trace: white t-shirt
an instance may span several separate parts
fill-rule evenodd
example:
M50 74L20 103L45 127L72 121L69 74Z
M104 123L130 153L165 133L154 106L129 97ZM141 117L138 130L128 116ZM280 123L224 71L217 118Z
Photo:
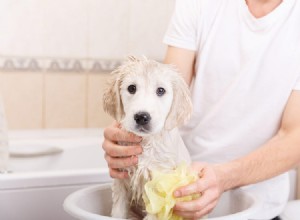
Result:
M214 163L220 163L232 160L247 154L259 147L275 135L278 130L284 109L292 90L300 90L300 1L294 0L285 0L274 10L270 14L258 19L251 14L244 0L177 0L174 14L171 23L164 39L165 44L177 47L197 51L195 70L195 77L192 88L192 96L194 108L194 113L190 121L182 130L183 138L192 156L193 160ZM280 214L288 198L289 185L287 173L269 180L246 187L252 193L256 192L261 196L264 203L263 209L252 218L254 219L269 219Z

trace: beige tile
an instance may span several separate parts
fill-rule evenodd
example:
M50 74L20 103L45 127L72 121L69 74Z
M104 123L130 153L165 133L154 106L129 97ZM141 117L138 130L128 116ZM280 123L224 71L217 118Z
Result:
M86 127L87 123L86 116L86 91L87 77L85 73L46 73L45 80L45 128L75 128Z
M89 74L88 87L88 127L104 127L108 125L113 121L111 117L106 114L103 110L102 99L104 89L110 76L109 73L105 73L101 74L100 73L96 74Z
M2 93L3 100L5 108L7 119L9 129L35 129L42 128L43 96L43 73L26 73L28 72L16 73L8 72L6 73L0 73L0 93Z

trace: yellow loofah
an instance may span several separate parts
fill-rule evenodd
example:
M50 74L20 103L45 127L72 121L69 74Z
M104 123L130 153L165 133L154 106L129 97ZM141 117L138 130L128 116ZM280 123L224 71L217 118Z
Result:
M176 169L172 172L168 173L163 173L158 171L152 172L152 180L147 182L145 185L145 190L143 195L143 199L145 203L147 212L151 214L157 215L158 219L163 220L182 220L183 218L174 214L173 213L173 208L177 201L189 201L200 196L199 194L178 198L174 198L173 194L176 189L194 182L199 178L197 173L189 171L186 164L182 164Z

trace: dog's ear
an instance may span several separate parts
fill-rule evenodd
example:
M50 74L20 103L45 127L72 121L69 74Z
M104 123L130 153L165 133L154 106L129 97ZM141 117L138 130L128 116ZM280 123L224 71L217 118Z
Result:
M141 60L139 58L133 55L129 55L128 57L127 55L126 61L129 62L138 62Z
M120 93L120 87L123 79L125 75L131 72L131 66L136 64L136 63L141 61L146 58L139 58L135 56L131 55L132 56L128 56L122 64L112 72L112 79L109 83L108 87L104 93L103 98L103 105L104 111L111 115L116 121L120 122L120 121L124 116L124 111Z
M132 55L128 55L125 61L125 63L126 63L130 65L130 63L135 63L148 61L147 57L145 56L139 56L139 57Z
M103 98L103 107L105 112L106 112L113 117L116 121L121 122L119 121L123 118L124 114L123 106L120 94L121 76L121 75L119 71L121 70L117 69L112 73L112 78L108 85L108 86L104 93Z
M174 72L174 77L172 77L173 81L173 100L171 108L166 120L165 125L165 129L170 130L178 126L180 126L184 124L190 117L192 113L192 105L190 93L188 86L181 75L175 70L171 70Z

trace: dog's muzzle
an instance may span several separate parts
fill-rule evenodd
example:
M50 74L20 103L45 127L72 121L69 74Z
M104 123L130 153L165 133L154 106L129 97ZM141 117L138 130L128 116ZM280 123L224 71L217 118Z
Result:
M149 124L149 123L151 119L151 117L149 113L145 112L140 112L134 115L134 120L135 120L137 125L139 125L143 126Z

